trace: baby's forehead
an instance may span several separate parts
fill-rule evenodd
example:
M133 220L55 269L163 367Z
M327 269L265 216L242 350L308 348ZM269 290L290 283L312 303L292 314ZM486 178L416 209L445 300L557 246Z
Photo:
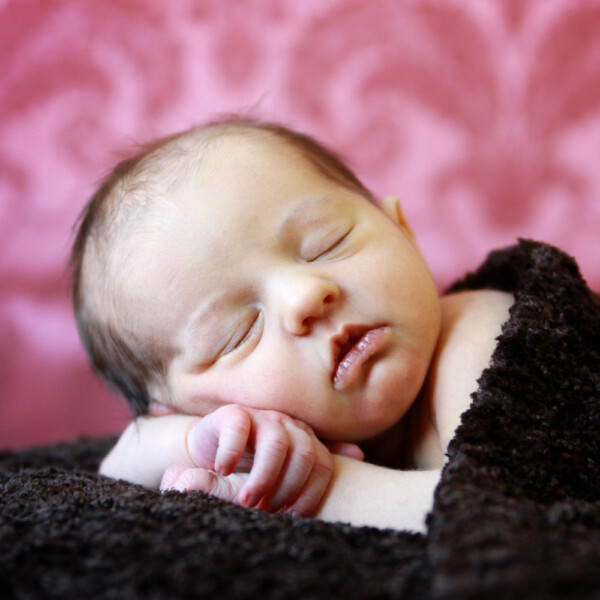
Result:
M148 205L169 207L179 191L210 184L212 188L231 187L235 182L260 185L259 175L272 172L283 162L297 161L310 165L303 152L288 141L269 131L228 129L224 131L210 132L205 131L189 132L159 148L145 159L123 184L120 191L125 205L138 203L136 197L145 197Z
M143 186L148 183L152 197L136 227L139 234L135 243L150 234L160 252L166 243L176 254L178 247L202 248L202 253L209 262L223 247L235 242L251 244L262 235L269 238L275 225L305 197L330 192L337 196L341 185L347 193L349 188L325 174L294 145L270 132L256 131L239 131L234 129L217 135L200 132L182 136L150 158L137 175ZM272 214L275 220L262 218L266 214ZM242 228L239 240L232 239ZM254 236L252 240L246 239L248 233ZM151 171L146 181L145 171ZM164 181L160 176L161 171L165 173Z
M189 146L184 160L178 152L166 153L160 169L168 175L162 182L155 169L153 177L159 181L152 184L152 195L157 199L156 206L164 206L168 211L190 206L190 200L222 213L224 197L236 197L239 203L226 203L230 216L241 215L248 219L247 207L251 198L269 198L279 188L283 188L303 175L309 186L318 180L333 183L315 168L298 148L269 132L246 132L234 132L199 140ZM253 206L262 211L261 202ZM227 215L221 213L221 218L227 219Z
M293 158L301 160L305 159L304 152L289 140L285 140L273 132L266 130L230 126L221 130L217 127L215 131L211 129L188 132L166 146L160 153L157 158L169 167L176 166L186 174L190 174L189 169L197 168L212 169L233 163L235 159L246 159L250 162L259 154L276 150L276 154L271 154L271 161L274 158L282 160Z
M202 140L186 164L178 163L177 185L161 190L158 201L148 208L145 218L139 224L131 245L140 265L151 255L161 259L168 252L170 265L182 264L190 254L205 263L219 265L231 272L236 268L234 264L221 265L223 256L233 255L237 247L244 255L246 248L262 247L282 231L282 223L289 219L289 231L301 222L293 219L295 209L307 205L319 206L318 199L339 188L339 183L332 181L317 170L299 151L272 135L244 135L227 134L207 141Z

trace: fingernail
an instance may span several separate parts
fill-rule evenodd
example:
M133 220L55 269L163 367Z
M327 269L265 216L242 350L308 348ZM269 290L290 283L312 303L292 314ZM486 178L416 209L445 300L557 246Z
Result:
M248 494L243 502L244 506L248 507L246 508L251 508L255 507L258 503L261 497L260 495L254 495Z

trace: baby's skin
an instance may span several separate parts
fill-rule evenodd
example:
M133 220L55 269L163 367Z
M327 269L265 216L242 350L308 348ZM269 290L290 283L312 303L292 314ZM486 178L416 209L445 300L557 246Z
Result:
M282 142L265 137L225 136L171 194L154 214L157 226L148 226L148 239L123 253L131 260L123 311L139 321L139 306L147 304L152 335L173 338L179 350L169 366L164 382L151 387L151 415L133 422L101 465L101 473L154 488L202 491L246 507L364 525L422 530L449 443L477 387L476 381L488 363L513 299L509 294L488 290L439 297L430 273L396 198L386 196L378 206L325 175ZM411 469L391 468L402 462Z
M122 450L125 459L131 463L132 472L124 477L150 487L183 491L201 490L223 499L235 502L249 508L255 507L272 512L282 510L297 516L308 516L315 512L330 482L334 468L331 452L361 461L364 455L357 445L340 442L322 443L309 426L282 413L252 409L235 405L225 405L201 419L179 415L156 417L140 420L123 434L119 444L104 462L102 472L111 471L110 460ZM144 449L138 443L144 437L151 443Z

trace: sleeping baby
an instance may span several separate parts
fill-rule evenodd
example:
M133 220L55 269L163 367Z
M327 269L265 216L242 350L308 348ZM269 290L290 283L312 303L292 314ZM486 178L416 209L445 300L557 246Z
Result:
M509 293L491 290L468 291L439 297L429 270L395 196L377 199L333 153L311 138L275 124L233 118L216 122L162 139L115 167L85 208L73 248L74 304L79 331L94 369L125 396L138 418L127 428L100 468L102 474L159 489L199 490L243 506L356 524L423 530L448 445L488 363L513 300Z

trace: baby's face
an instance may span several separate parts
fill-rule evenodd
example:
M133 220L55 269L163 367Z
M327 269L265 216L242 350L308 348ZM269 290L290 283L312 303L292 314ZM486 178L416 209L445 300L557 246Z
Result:
M134 256L137 275L133 282L140 300L153 308L155 333L173 338L179 350L168 370L167 384L171 405L180 412L203 415L229 403L284 412L307 423L324 439L360 442L388 429L403 416L421 389L438 336L440 323L439 300L432 278L410 232L392 202L381 210L356 193L324 177L308 161L277 140L232 136L221 139L160 210L160 218L144 245L144 255ZM152 390L166 402L160 390Z

